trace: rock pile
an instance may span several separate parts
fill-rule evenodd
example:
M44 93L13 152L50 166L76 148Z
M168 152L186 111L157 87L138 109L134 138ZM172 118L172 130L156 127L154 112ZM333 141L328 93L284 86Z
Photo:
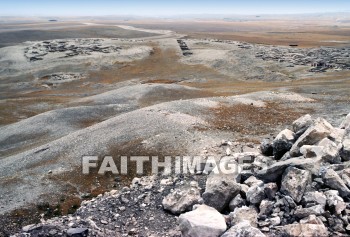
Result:
M348 146L350 135L350 113L339 128L335 128L321 117L313 121L310 115L306 115L294 122L291 130L287 129L278 134L273 141L262 141L261 150L264 156L256 156L250 167L236 176L210 175L207 180L205 191L202 196L204 204L198 207L194 206L194 211L180 215L179 222L183 236L194 236L193 231L199 228L214 234L201 236L329 236L347 236L350 232L350 178L350 169ZM205 227L199 227L206 221L207 215L216 216L219 212L224 215L228 230L224 233L219 231L223 221L216 221L217 225L209 224ZM217 210L208 209L206 214L196 210L199 208L204 211L207 205Z
M285 47L263 46L253 46L257 48L256 57L264 60L271 61L284 62L289 63L291 67L298 65L311 66L310 72L323 72L329 69L346 70L350 70L350 60L349 62L350 48L348 47L330 47L310 48L300 49L302 48Z
M39 60L43 60L45 56L51 53L62 53L62 58L72 57L80 55L90 55L94 52L98 52L108 54L106 53L118 52L122 47L117 47L113 45L104 45L104 41L101 39L76 39L74 40L59 40L45 41L37 43L31 46L26 48L24 54L27 59L31 62L37 61Z
M310 115L306 115L295 121L290 129L283 130L273 141L264 140L261 145L261 154L235 154L231 157L239 164L239 159L248 156L252 158L250 162L242 164L242 171L237 174L216 174L212 172L207 176L198 174L193 176L175 175L166 179L156 176L136 178L131 186L118 191L113 191L90 201L85 201L75 214L45 221L37 225L24 227L22 232L15 236L60 236L163 236L213 237L218 236L228 237L243 236L247 237L260 236L348 236L350 232L350 146L350 113L340 127L334 127L322 118L313 119Z

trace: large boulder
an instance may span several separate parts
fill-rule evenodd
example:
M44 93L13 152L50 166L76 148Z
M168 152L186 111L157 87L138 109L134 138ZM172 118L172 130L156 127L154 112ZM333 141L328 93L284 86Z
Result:
M282 177L281 187L280 191L284 194L289 196L292 197L295 202L298 203L300 202L307 186L311 181L311 174L310 172L306 170L302 170L294 167L291 167L287 168Z
M328 236L328 231L326 227L322 224L289 224L291 225L287 225L280 228L283 232L282 236L297 237L313 237Z
M295 133L299 136L307 130L313 123L312 117L308 114L306 114L293 122L293 125L292 123L294 133Z
M213 171L208 177L206 183L206 187L205 191L202 196L205 204L214 208L221 212L228 206L230 201L240 192L240 184L239 186L231 175L214 174Z
M279 159L283 157L283 155L291 149L295 140L295 136L294 132L288 129L284 129L286 130L281 131L274 140L273 143L273 154L275 158L275 159Z
M254 227L252 227L248 221L243 221L239 223L232 227L221 236L222 237L265 237L265 235L258 229Z
M225 218L215 209L211 207L204 205L200 205L193 211L185 213L180 215L178 220L179 226L182 236L187 237L218 237L222 235L226 230L227 226L226 225Z
M198 188L194 187L187 187L185 188L180 188L175 190L171 193L169 194L163 199L162 204L165 210L167 210L173 213L174 214L180 214L186 211L191 210L192 206L199 203L201 198Z
M349 198L350 196L350 191L349 189L339 175L332 169L328 169L324 172L323 177L324 183L331 188L339 191L340 196L343 197Z
M293 158L294 157L301 155L300 150L300 148L304 145L314 145L321 141L323 139L330 135L334 127L325 120L321 118L319 118L315 121L314 125L311 126L299 137L290 150L290 154Z
M258 214L257 210L253 207L250 207L244 206L240 208L236 208L234 211L230 213L231 221L231 225L235 225L243 221L248 221L252 227L257 227L258 218Z

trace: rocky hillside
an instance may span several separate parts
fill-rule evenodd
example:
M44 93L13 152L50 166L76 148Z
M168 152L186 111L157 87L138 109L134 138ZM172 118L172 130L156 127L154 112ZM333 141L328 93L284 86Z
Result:
M334 127L322 118L313 119L310 115L306 115L295 121L290 128L280 132L273 141L263 140L260 153L237 153L230 156L230 161L241 166L242 170L238 175L216 174L212 172L207 176L205 171L197 170L197 175L174 175L167 177L160 175L134 179L130 187L109 192L88 201L84 201L75 214L47 220L42 220L41 223L24 227L22 232L13 236L180 236L203 237L220 236L224 237L245 236L349 236L350 230L350 113L340 127ZM232 143L226 141L219 145L229 150ZM251 162L240 162L247 159L251 157Z

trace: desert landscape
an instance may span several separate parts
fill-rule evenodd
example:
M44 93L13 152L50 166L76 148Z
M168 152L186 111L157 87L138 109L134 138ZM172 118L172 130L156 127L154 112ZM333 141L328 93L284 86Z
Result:
M43 19L25 19L26 24L17 19L0 18L0 227L0 236L204 236L205 230L212 236L236 236L244 230L249 234L241 236L300 236L300 231L310 234L304 236L346 236L350 234L350 146L350 17L346 14L326 14L319 16L255 16L218 19L97 19L60 19L54 22ZM235 161L248 156L253 159L238 177L214 177L203 172L192 175L152 175L148 164L144 175L138 175L133 165L128 175L98 174L96 169L88 175L81 174L83 156L111 156L117 160L122 156L191 156L214 157L218 161L226 156L232 156ZM212 216L217 222L195 226L197 216ZM268 164L268 168L256 170L260 163ZM194 204L201 205L192 210Z

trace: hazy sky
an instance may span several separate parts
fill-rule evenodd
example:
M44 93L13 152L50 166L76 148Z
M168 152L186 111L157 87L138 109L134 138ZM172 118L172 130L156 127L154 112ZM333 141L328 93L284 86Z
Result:
M59 16L85 16L108 15L134 15L157 16L188 14L199 14L203 13L210 14L283 14L325 12L350 12L350 0L265 0L213 0L211 1L205 0L108 0L0 0L0 16L20 15L33 16L48 16L52 15Z

